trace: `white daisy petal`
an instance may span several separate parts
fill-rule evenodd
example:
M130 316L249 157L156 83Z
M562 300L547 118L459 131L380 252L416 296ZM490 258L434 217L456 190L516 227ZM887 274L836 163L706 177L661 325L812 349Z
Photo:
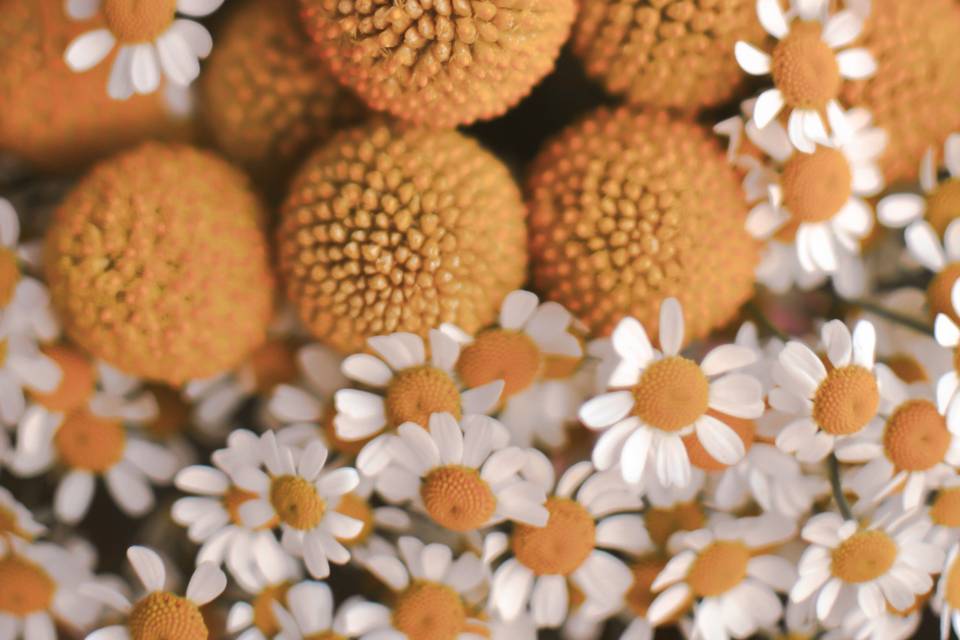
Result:
M659 624L670 618L679 611L679 609L687 604L692 596L690 589L685 583L680 583L672 586L657 596L651 604L646 617L655 625Z
M86 514L93 497L95 486L95 479L92 473L86 471L72 470L63 478L58 486L54 499L54 510L58 518L68 524L74 524L80 521Z
M676 298L667 298L661 303L660 316L659 337L660 347L665 356L670 356L678 354L682 346L685 333L682 307Z
M751 75L765 75L770 73L771 58L769 54L743 41L736 42L734 51L737 62L744 71Z
M649 453L652 442L652 434L649 428L642 427L633 431L624 443L620 458L623 480L629 483L639 483L643 475L649 457Z
M921 163L919 173L919 182L924 193L931 193L937 187L937 169L934 149L930 146L923 155L921 159Z
M159 62L155 48L152 44L132 45L131 72L131 77L134 89L140 94L150 94L157 90L161 81Z
M579 419L588 427L598 429L610 426L626 417L634 405L634 398L631 391L616 391L592 398L582 405L579 411Z
M96 582L90 582L82 584L78 588L78 592L83 595L105 605L109 606L119 612L126 613L130 610L131 604L127 597L115 589L103 584Z
M66 0L66 12L72 19L80 21L89 19L94 17L100 9L103 0Z
M85 33L72 41L65 51L64 58L67 65L72 71L80 73L91 69L104 60L116 44L116 39L109 29L103 28Z
M786 17L778 0L758 0L756 4L757 15L761 24L767 33L779 40L786 36L789 32L789 28Z
M448 335L442 331L431 329L429 334L431 351L431 362L435 367L444 371L452 371L459 356L460 348L458 343Z
M496 405L500 398L505 384L503 380L498 380L464 391L461 395L462 410L464 414L485 414L490 412Z
M224 0L177 0L177 11L186 15L194 17L204 17L209 15L216 11L223 4Z
M824 26L821 36L822 41L835 50L850 44L861 33L863 26L863 20L852 11L846 10L838 12L830 17Z
M559 575L546 575L538 578L535 586L531 595L531 607L534 619L538 627L547 627L551 628L560 626L566 617L569 597L566 584L566 577Z
M946 257L936 232L929 223L922 220L913 223L907 227L905 234L905 241L912 257L930 270L936 272L942 271L946 264Z
M938 314L935 321L934 328L934 334L938 343L943 346L954 347L960 343L960 329L949 317L944 314Z
M734 430L719 420L709 415L704 415L696 422L696 431L697 437L708 453L716 460L722 464L729 465L736 464L745 454L744 443Z
M387 365L380 359L368 354L355 354L347 357L342 363L341 368L344 375L354 380L373 387L385 387L393 377L393 373Z
M146 547L140 546L132 546L127 551L127 558L147 592L160 591L164 589L166 578L166 571L162 560L156 552Z
M945 164L951 176L955 178L960 178L960 133L952 133L946 139L944 147L944 158Z
M621 358L634 365L641 368L646 366L653 357L653 350L645 330L638 320L632 317L626 317L618 323L611 336L614 349Z
M216 598L225 590L227 582L226 576L220 568L212 563L200 563L194 572L187 587L186 598L199 606L203 606Z
M836 367L841 367L849 364L852 356L853 345L851 335L845 324L839 320L832 320L824 325L821 331L821 340L826 348L828 360Z
M773 121L784 107L785 101L783 94L778 89L769 89L760 94L754 105L753 118L758 128L763 129Z
M460 464L463 458L464 448L464 438L460 426L450 413L433 413L429 419L429 428L431 436L437 445L440 455L440 459L443 464Z
M185 87L189 85L200 75L200 65L196 56L192 51L189 43L180 35L176 29L170 29L156 39L156 49L160 65L167 78L176 85Z
M758 359L754 349L734 344L726 344L713 349L701 360L701 368L706 376L713 376L744 367L754 363Z
M868 369L872 369L875 361L876 339L876 331L872 323L866 320L862 320L857 322L853 332L853 359L854 363Z
M903 193L888 196L882 199L877 206L877 216L882 225L894 228L902 228L922 217L926 207L924 198L915 194Z
M852 48L840 52L836 57L840 72L842 76L848 79L862 79L870 77L876 72L877 67L876 62L872 54L866 48Z

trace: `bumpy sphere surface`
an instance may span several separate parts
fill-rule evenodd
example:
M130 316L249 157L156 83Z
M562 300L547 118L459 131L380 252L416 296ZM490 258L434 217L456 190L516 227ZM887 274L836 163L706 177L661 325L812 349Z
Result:
M656 335L660 302L670 296L681 301L687 321L687 339L695 339L728 322L752 293L759 248L744 229L747 207L738 179L713 136L697 124L661 113L649 114L601 109L564 131L543 150L533 166L527 187L530 210L530 249L535 285L550 298L566 306L596 333L606 334L626 315L636 316L652 335Z
M210 376L235 366L262 341L271 315L273 287L263 229L263 213L242 172L213 155L185 146L149 143L100 163L72 189L56 213L47 235L45 263L52 299L71 338L94 355L127 372L171 384Z
M940 148L948 135L960 127L960 4L955 0L873 0L873 6L862 37L855 44L869 49L877 60L878 66L875 75L865 81L849 82L844 97L848 105L865 107L873 114L876 125L888 131L888 144L880 163L889 183L916 180L923 153L931 146Z
M522 99L541 78L551 71L560 48L568 36L577 6L572 0L332 0L301 0L303 21L308 31L319 44L320 52L341 81L352 88L374 109L388 111L400 118L427 126L449 127L498 116Z
M700 3L689 0L599 0L583 2L575 24L573 40L574 49L584 62L588 74L600 81L610 93L624 96L629 103L686 109L722 104L734 95L745 81L745 75L732 55L736 41L761 42L765 34L756 16L756 0L728 0Z
M280 267L290 296L306 325L317 336L341 351L361 350L368 336L406 330L423 335L443 322L453 322L470 332L495 319L502 298L523 283L526 265L524 207L521 194L505 166L473 140L457 132L419 129L377 123L343 132L309 158L294 181L284 207L278 235Z
M112 100L107 93L107 83L114 55L89 72L78 74L70 70L63 61L64 51L73 38L80 34L103 26L97 19L77 22L65 15L63 0L0 0L0 142L0 150L12 153L38 169L49 171L70 171L145 138L183 136L187 127L169 113L161 93L134 97L124 102Z
M215 34L216 46L201 75L201 112L217 146L228 158L250 170L257 180L270 185L288 175L313 143L326 141L340 125L357 120L362 108L318 62L310 50L311 42L302 31L296 12L296 0L246 0L227 8L227 17Z

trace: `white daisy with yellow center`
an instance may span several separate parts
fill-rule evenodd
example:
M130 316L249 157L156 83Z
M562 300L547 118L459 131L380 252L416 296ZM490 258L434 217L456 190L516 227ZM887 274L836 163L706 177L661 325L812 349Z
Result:
M508 621L529 612L538 627L559 627L567 617L572 590L576 589L591 606L601 611L614 611L631 584L632 574L624 562L603 548L635 554L649 544L641 516L635 513L643 505L637 493L623 481L617 468L598 473L587 460L573 465L556 481L551 463L540 452L530 451L524 475L539 484L550 495L545 504L550 517L544 527L514 524L511 533L495 532L487 535L484 541L484 562L491 564L506 555L493 574L489 605L495 614Z
M486 625L474 615L479 610L474 595L485 584L486 572L481 560L471 552L462 553L455 561L450 547L439 543L425 544L412 537L402 537L398 542L400 558L392 554L376 555L366 561L364 565L394 593L391 606L370 602L345 603L345 623L348 636L368 640L382 638L396 640L476 640L487 637Z
M937 585L935 605L939 608L940 620L940 634L941 640L945 640L950 637L951 626L954 632L960 637L960 563L957 558L960 554L960 542L950 548L939 579Z
M350 552L338 539L351 538L361 533L365 523L335 510L334 504L358 486L359 476L355 469L348 467L325 470L329 450L318 440L301 450L278 445L275 434L269 430L261 436L262 458L266 473L257 465L245 465L231 473L233 483L240 489L255 494L254 498L241 504L238 510L241 522L248 528L273 527L279 525L283 533L282 544L289 554L303 558L310 574L317 578L323 578L330 574L329 562L344 564L350 560Z
M828 632L823 635L824 640L837 640L841 638L873 638L887 640L907 640L918 637L917 633L921 620L921 615L916 609L904 615L894 611L886 610L877 615L870 616L858 608L853 608L842 620L839 627Z
M960 321L952 302L952 289L960 278L960 220L954 219L946 226L942 241L933 226L927 220L920 220L911 224L905 231L906 246L910 256L928 270L934 274L927 288L927 306L931 315L944 314L956 323Z
M878 220L884 225L893 228L902 228L925 218L938 232L942 232L950 221L957 217L960 204L960 133L954 133L947 137L944 146L944 162L948 176L943 182L938 181L935 153L932 148L925 153L921 161L919 172L919 184L922 194L908 193L897 193L886 196L877 205Z
M932 524L917 511L904 514L863 523L844 519L837 513L823 513L813 516L806 524L800 534L809 545L799 561L799 579L790 592L790 599L798 603L814 597L817 617L824 622L834 611L847 612L857 606L868 616L879 616L888 606L898 610L905 610L913 605L917 596L927 593L933 586L932 574L941 570L945 554L938 546L923 542Z
M292 586L302 578L302 570L299 562L284 552L275 541L261 538L249 552L248 560L234 576L237 583L251 598L232 604L225 623L227 632L236 636L238 640L273 640L281 630L281 623L275 612L275 605L286 606L289 592Z
M100 64L114 49L118 48L108 84L108 92L113 99L125 100L135 94L151 94L159 88L163 75L176 86L187 87L200 75L200 61L212 52L212 37L205 27L195 20L177 18L178 13L194 18L207 17L219 8L224 0L151 0L147 2L136 0L66 0L66 11L73 20L88 20L101 13L106 26L81 34L69 44L64 54L64 59L68 67L75 72L84 72Z
M736 42L735 55L740 67L750 75L761 76L770 75L774 86L759 95L754 106L752 117L759 129L763 129L785 109L789 111L787 128L790 142L803 153L814 153L817 144L830 144L828 125L836 139L843 140L850 134L850 127L845 113L838 100L844 80L869 78L876 71L876 61L865 48L849 48L838 51L854 42L863 29L863 18L848 9L830 16L828 0L791 0L789 11L785 12L779 0L757 0L757 15L766 32L779 42L769 53L743 41Z
M783 543L795 535L795 525L788 518L769 516L722 521L708 528L677 534L673 540L677 551L653 582L652 591L661 592L650 606L648 615L652 624L657 625L673 618L692 605L695 634L720 640L747 637L776 623L784 612L777 592L787 592L797 579L794 567L787 559L764 552L772 546Z
M661 482L667 485L684 486L690 482L690 462L683 441L684 436L692 434L712 457L724 464L735 464L745 453L743 441L731 427L708 411L746 419L756 418L763 413L762 385L754 376L734 371L753 363L756 357L752 350L736 345L722 345L710 351L700 364L680 354L684 333L683 312L677 299L669 298L660 305L659 352L653 348L642 325L635 318L624 318L613 331L612 344L619 361L608 380L609 392L587 401L579 411L581 422L593 429L606 429L593 448L593 460L598 469L607 469L619 461L626 482L639 483L650 459Z
M943 412L960 417L960 360L960 325L956 318L960 316L960 278L952 286L950 292L950 307L952 311L951 315L942 312L937 314L934 325L934 335L937 342L940 346L953 351L953 366L936 381L936 396L938 409Z
M154 640L158 638L175 638L179 640L205 640L210 636L200 608L218 597L225 589L227 582L225 574L213 563L200 563L190 579L184 597L165 590L167 579L166 569L160 556L154 550L140 546L133 546L128 549L127 558L147 593L133 603L123 593L99 583L87 583L81 587L81 592L124 614L124 623L102 628L86 636L86 640Z
M795 456L801 463L818 463L833 451L838 441L861 432L877 417L881 398L875 370L875 332L870 322L858 321L852 334L840 320L833 320L824 325L821 334L821 343L826 353L827 365L807 346L799 341L790 341L780 353L774 378L778 386L771 391L769 397L770 405L785 418L793 418L776 437L776 444L782 450Z
M332 590L326 583L312 581L303 581L291 587L286 594L286 607L278 603L274 604L274 612L282 630L282 636L288 640L345 640L349 637L347 617L352 605L361 603L356 597L347 601L336 611Z
M582 395L574 377L580 367L584 354L582 344L572 330L573 319L570 313L556 302L542 302L530 291L516 290L507 295L501 307L498 324L471 336L453 325L445 324L440 329L459 343L461 350L456 366L456 372L467 387L477 387L498 380L504 380L499 417L509 430L512 443L521 446L531 446L535 440L556 448L565 442L565 427L576 418L576 410Z
M426 428L431 414L446 412L458 419L471 414L486 414L494 409L505 386L503 380L497 380L463 391L455 372L461 349L457 342L439 330L431 330L429 337L429 362L424 341L417 335L403 332L368 338L368 344L380 357L367 354L354 354L343 360L342 371L347 377L380 392L374 392L357 389L341 389L335 393L336 414L334 422L337 438L348 441L369 440L358 454L357 469L365 475L374 477L385 468L390 460L388 449L391 438L386 436L404 423L411 422Z

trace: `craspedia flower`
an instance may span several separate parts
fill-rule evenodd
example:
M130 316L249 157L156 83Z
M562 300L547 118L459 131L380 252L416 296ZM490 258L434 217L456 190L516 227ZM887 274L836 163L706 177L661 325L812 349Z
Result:
M294 10L295 0L267 3L254 0L240 3L231 9L217 34L217 46L206 65L200 81L200 111L217 147L230 159L250 170L257 180L271 186L284 179L311 143L326 141L339 126L360 116L361 107L316 61L310 51L311 43L301 30Z
M303 23L335 75L359 94L371 107L417 123L439 127L452 127L498 116L522 99L541 78L551 71L574 18L576 7L574 0L485 0L481 2L416 0L401 3L379 0L368 2L338 2L334 0L301 0Z
M294 180L278 232L278 257L289 295L311 333L344 353L361 349L367 337L405 330L425 337L429 329L451 321L470 333L495 320L501 300L524 281L526 264L524 210L522 198L506 167L472 140L456 132L406 128L396 125L375 124L342 133L312 156Z
M601 81L609 92L624 96L628 103L691 109L723 103L735 94L743 83L745 75L731 54L736 40L761 40L763 31L756 17L755 0L733 0L725 2L691 2L687 0L618 0L583 3L575 23L573 41L574 50L583 60L588 74Z
M652 114L602 109L568 129L542 151L534 165L527 188L530 211L530 248L534 282L548 298L561 303L596 333L608 334L620 319L629 314L638 318L651 333L656 331L660 301L672 296L680 300L686 313L687 339L701 338L712 329L727 323L753 292L753 272L759 259L758 245L744 229L747 207L737 176L717 143L698 125L660 113Z
M54 305L60 312L69 335L89 352L126 372L172 384L210 376L233 367L264 339L272 308L272 282L262 224L263 213L243 174L217 157L185 146L146 144L99 164L67 195L47 233L46 272Z

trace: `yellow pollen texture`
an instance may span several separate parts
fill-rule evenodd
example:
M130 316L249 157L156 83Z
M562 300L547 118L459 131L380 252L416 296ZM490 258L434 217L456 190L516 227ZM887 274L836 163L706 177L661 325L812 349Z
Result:
M832 551L831 570L833 575L847 583L861 583L871 581L885 574L894 564L898 551L896 543L884 532L875 530L867 530L856 533L844 541Z
M706 515L702 506L696 502L677 503L672 508L659 508L655 507L648 509L645 513L645 522L652 541L660 548L664 548L669 538L678 531L694 531L703 527L706 522Z
M281 629L272 609L274 602L286 607L286 596L291 585L286 583L265 587L254 599L252 603L253 608L254 624L267 638L275 636Z
M395 427L405 422L413 422L426 428L431 414L446 412L451 413L458 421L461 415L460 394L455 382L446 372L429 365L407 368L395 374L388 386L385 399L386 412L389 427Z
M335 511L364 523L360 533L351 538L337 538L340 542L348 546L363 544L367 541L374 530L375 526L373 510L368 501L357 494L349 493L342 496Z
M831 370L816 390L813 402L813 419L821 429L832 435L848 435L860 432L876 414L880 398L876 379L870 371L858 365L850 365Z
M484 525L492 516L496 507L496 499L488 483L481 478L477 470L457 465L450 465L432 469L422 481L420 492L427 512L435 522L452 531L463 532L474 530Z
M943 461L951 442L951 436L944 418L933 403L924 399L914 399L901 404L887 421L883 436L884 453L899 471L922 471L930 469Z
M954 220L960 217L960 178L952 177L940 183L933 192L926 196L926 205L925 218L941 236L945 233L947 226Z
M468 387L475 387L497 380L504 380L505 385L501 397L506 398L530 387L537 377L543 364L543 358L538 346L528 335L522 332L499 329L493 329L479 333L474 342L462 349L456 366L458 374Z
M363 349L367 337L406 330L425 337L429 329L449 321L472 333L494 321L504 296L524 283L526 264L525 209L518 189L504 164L459 132L404 128L400 125L376 124L343 132L319 150L301 167L284 205L278 233L278 258L288 295L312 334L345 353Z
M0 560L0 613L17 617L25 617L31 614L49 610L52 605L57 585L43 568L20 556L9 554Z
M937 525L952 528L960 528L960 488L950 488L939 491L930 508L930 516L933 522Z
M125 430L120 420L104 418L94 415L86 409L79 409L65 416L54 437L54 445L61 462L69 468L90 471L96 473L105 473L122 459L126 443Z
M842 209L852 195L852 171L849 163L843 153L835 149L819 146L813 154L794 153L784 166L781 179L781 184L783 191L783 205L797 221L809 223L823 222L832 218Z
M700 597L709 597L721 595L740 584L746 576L748 563L750 559L750 550L741 542L716 541L700 551L690 568L686 577L687 582L694 594Z
M951 297L953 285L960 277L960 262L948 263L945 268L934 275L927 288L927 301L931 317L936 317L936 315L942 313L947 315L956 322L960 322L960 316L954 310Z
M461 598L452 588L442 584L422 580L414 582L398 595L393 606L392 619L393 626L410 640L456 640L460 633L464 631L467 624L467 613Z
M12 301L17 285L20 280L20 271L16 254L11 250L4 247L0 247L0 307L5 307Z
M127 627L132 640L208 640L209 633L199 608L193 603L184 598L171 593L158 591L149 594L134 604L127 620Z
M944 591L944 598L949 605L954 610L960 610L960 563L955 560L951 565L947 571L946 579L946 583Z
M313 529L319 525L326 510L326 503L320 496L313 484L298 476L287 475L275 478L272 482L270 490L270 500L281 522L295 529L304 531Z
M691 464L705 471L721 471L729 466L721 463L708 453L694 432L683 436L683 441ZM707 414L716 418L724 423L737 433L744 445L746 452L750 449L756 437L756 423L752 420L720 414L708 409Z
M108 28L121 43L129 44L151 42L164 33L172 25L176 12L176 0L103 0L102 9Z
M45 355L54 361L61 371L61 378L59 386L51 392L47 393L33 391L29 392L33 400L53 411L66 413L82 406L91 398L95 389L95 371L92 363L89 358L75 348L60 344L50 346L43 349Z
M263 341L272 310L272 281L263 229L263 211L246 178L237 170L211 154L185 146L146 144L100 163L74 187L56 213L47 234L45 264L52 300L70 336L94 355L128 373L174 385L231 369Z
M665 567L668 559L659 555L649 555L641 558L631 565L633 580L629 589L625 595L624 600L632 613L637 616L645 617L655 597L651 590L652 585L656 578Z
M819 22L805 22L797 20L791 24L789 34L777 44L772 53L771 72L774 84L782 93L787 104L796 108L821 110L825 108L828 102L838 96L842 82L835 52L821 39L822 29Z
M576 21L573 38L574 50L583 61L588 74L601 82L610 93L621 95L631 104L690 109L721 104L736 94L743 84L745 75L731 55L737 40L759 41L765 36L757 18L753 0L729 0L722 2L693 2L689 0L615 0L607 2L582 2Z
M691 425L707 411L709 396L709 382L697 363L680 356L673 356L655 362L644 370L638 383L633 389L634 401L634 414L646 424L661 430L671 432L680 430Z
M550 497L545 505L549 513L548 523L541 528L523 524L515 524L512 536L512 549L517 560L537 575L570 575L587 559L595 547L595 524L593 518L583 506L571 499L556 497Z
M540 79L552 70L562 44L567 38L577 9L575 0L404 0L371 0L343 2L328 0L301 0L303 23L333 73L375 109L421 124L447 128L497 116L521 100Z
M531 168L527 184L532 272L535 287L547 297L564 305L595 334L609 334L624 315L638 317L650 335L656 335L661 301L672 296L678 298L685 312L687 341L699 338L732 320L740 306L753 295L754 271L759 259L758 244L744 229L747 207L736 171L729 165L714 135L695 123L663 113L641 113L601 108L568 128L546 144Z

